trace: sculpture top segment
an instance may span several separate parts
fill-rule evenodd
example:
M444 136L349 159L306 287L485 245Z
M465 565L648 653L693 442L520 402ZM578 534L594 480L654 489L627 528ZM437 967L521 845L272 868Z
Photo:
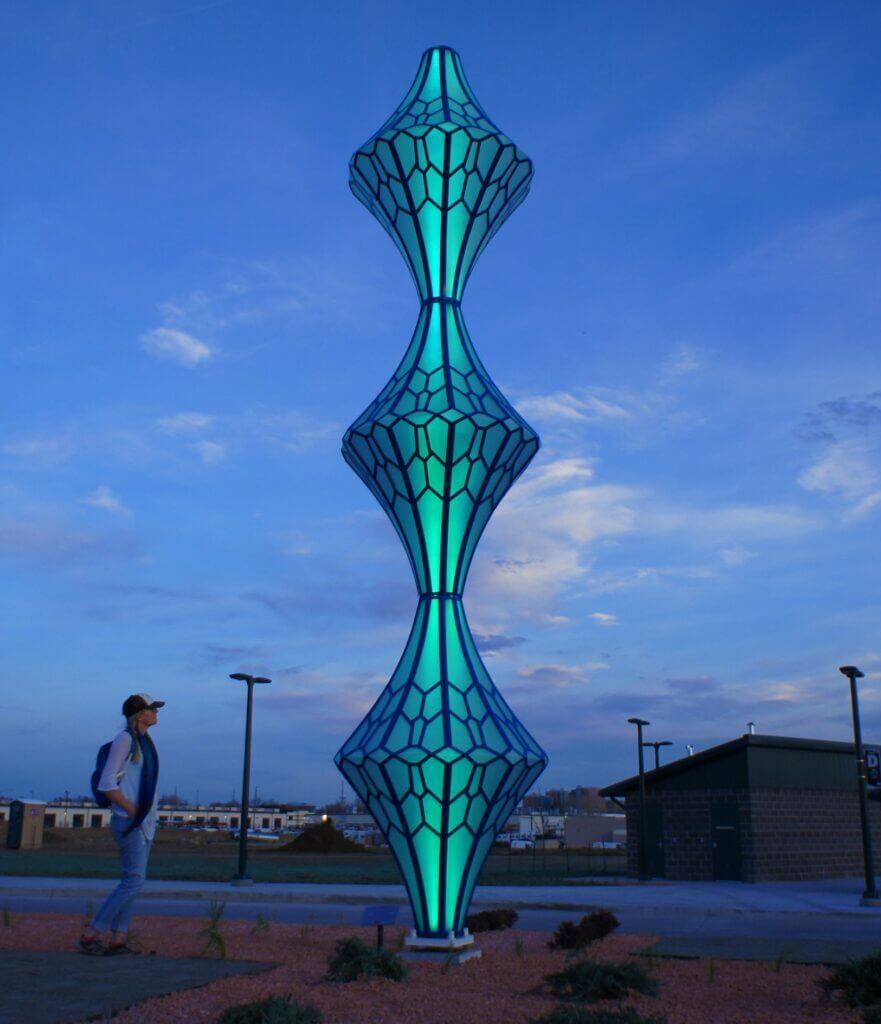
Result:
M416 77L403 102L385 124L354 154L350 162L350 187L357 198L373 213L394 240L408 264L422 301L460 301L470 272L482 250L511 213L527 195L533 172L531 161L487 116L468 85L458 54L448 47L434 47L424 53Z

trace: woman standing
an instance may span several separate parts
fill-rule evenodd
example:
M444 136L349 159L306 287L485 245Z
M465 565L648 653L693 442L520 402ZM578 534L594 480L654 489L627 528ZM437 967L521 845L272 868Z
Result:
M126 727L113 741L97 787L112 804L111 831L121 854L121 880L84 931L79 941L81 950L90 954L114 955L135 953L126 943L133 903L145 880L147 863L156 828L158 757L148 731L158 721L158 709L164 706L165 701L154 701L148 694L133 694L124 701L122 712L127 721ZM105 946L100 937L105 930L111 933L109 942Z

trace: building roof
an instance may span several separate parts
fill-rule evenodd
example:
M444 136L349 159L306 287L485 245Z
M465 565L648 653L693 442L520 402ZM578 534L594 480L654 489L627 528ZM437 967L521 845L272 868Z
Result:
M645 771L646 785L657 789L665 784L682 785L686 774L693 773L696 779L701 777L706 788L716 788L722 785L718 762L728 761L731 769L724 772L725 785L734 787L752 784L776 784L782 786L794 786L793 771L781 772L779 778L769 778L769 770L795 759L799 762L796 775L803 786L816 782L823 788L856 787L856 773L853 767L854 743L753 734L745 734L727 742L665 764L659 768ZM635 775L600 789L600 796L619 797L638 790L639 778ZM839 770L831 775L823 769L823 779L801 780L801 773L816 774L816 754L831 755ZM830 760L828 756L820 759L825 766Z

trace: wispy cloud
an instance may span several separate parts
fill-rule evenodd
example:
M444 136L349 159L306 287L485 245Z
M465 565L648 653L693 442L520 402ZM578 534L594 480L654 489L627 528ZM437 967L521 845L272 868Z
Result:
M216 420L215 416L199 412L189 411L179 413L173 416L160 418L156 422L156 428L162 433L172 435L187 435L199 433L211 428Z
M484 657L496 655L501 651L518 647L527 642L525 637L500 634L486 634L475 632L472 635L478 650Z
M785 150L803 135L814 106L810 97L810 80L804 73L799 60L788 60L781 63L753 71L732 82L714 96L688 110L672 114L650 131L630 140L627 145L610 159L610 171L616 177L682 164L699 162L701 166L740 157L762 157Z
M599 625L603 627L612 627L618 625L618 618L615 614L603 612L592 612L589 617L595 621Z
M46 519L16 520L0 519L0 556L35 562L47 567L70 565L131 557L137 553L137 548L132 536L117 532L100 533L71 527L63 522Z
M338 441L342 433L342 427L336 423L317 419L301 411L293 410L284 413L261 416L258 427L265 439L296 453L301 453L313 447L331 440Z
M202 462L207 465L214 465L224 460L227 454L225 446L217 441L205 440L192 444L193 449L198 455Z
M105 485L100 485L94 491L79 499L81 503L119 516L128 517L132 514L130 509Z
M149 354L158 358L168 360L189 368L194 367L212 358L216 352L210 345L185 331L168 327L160 327L150 330L141 336L141 347Z
M679 385L683 378L705 367L706 355L694 345L680 344L671 349L654 370L653 378L641 389L619 386L573 386L563 391L515 396L516 407L524 417L552 431L555 438L571 440L579 435L580 428L602 428L626 433L640 443L653 443L665 436L701 425L702 417L682 406Z
M71 455L75 448L72 438L66 435L58 436L38 436L11 441L0 446L0 450L5 454L24 460L30 463L47 463L52 464L65 459Z
M866 517L881 506L881 393L875 392L861 396L850 396L823 403L805 418L798 435L817 451L813 461L799 475L798 482L805 490L835 497L843 504L842 522L853 523Z

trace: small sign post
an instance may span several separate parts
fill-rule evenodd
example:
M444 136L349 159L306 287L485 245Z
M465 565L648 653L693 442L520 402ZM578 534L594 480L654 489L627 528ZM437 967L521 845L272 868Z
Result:
M881 749L877 748L864 748L866 780L869 786L881 786Z
M400 909L400 905L373 905L365 907L362 913L361 924L366 925L376 924L377 930L377 942L376 947L379 951L383 948L384 930L384 925L391 925L395 923Z

